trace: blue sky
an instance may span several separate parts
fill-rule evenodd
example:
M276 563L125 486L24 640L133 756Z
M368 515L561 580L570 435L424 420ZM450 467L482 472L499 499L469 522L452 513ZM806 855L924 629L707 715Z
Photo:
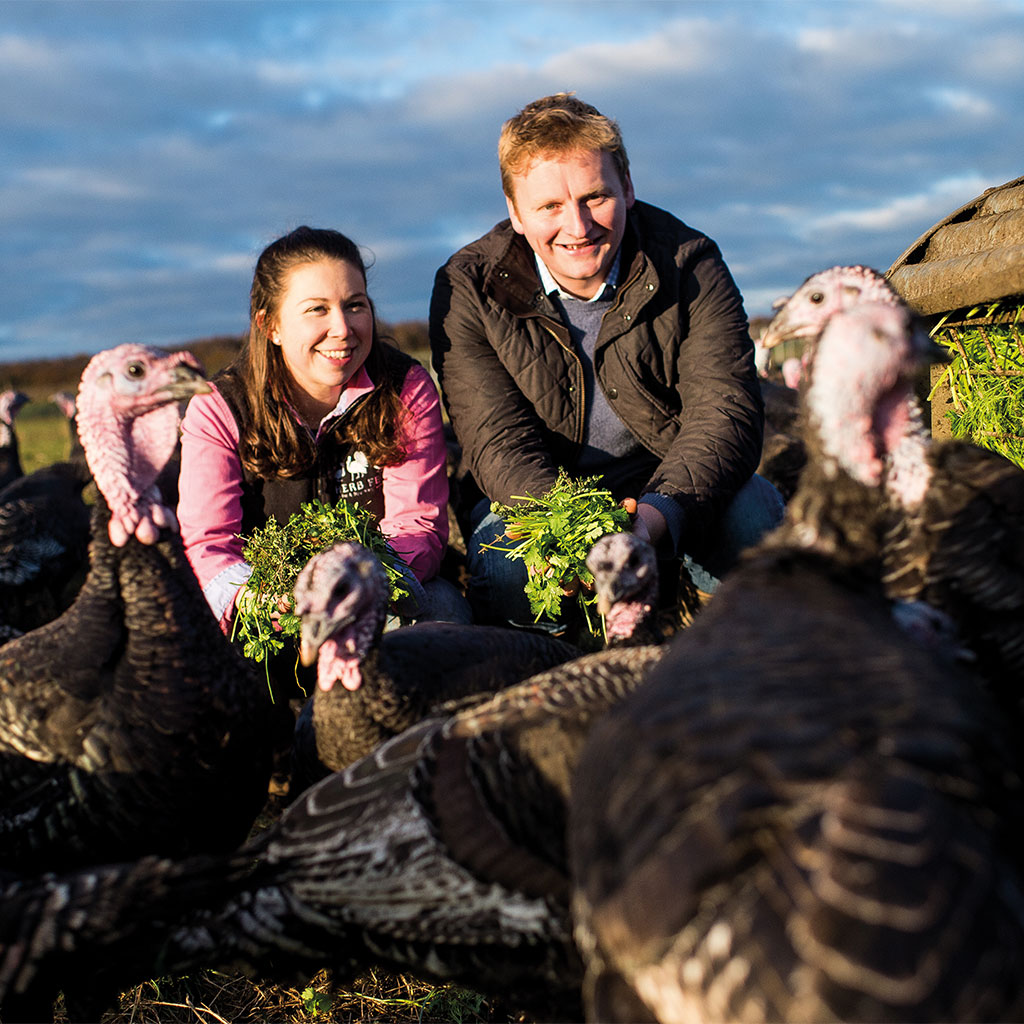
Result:
M813 271L836 262L863 262L885 269L926 229L983 190L1024 174L1024 0L781 0L526 2L515 0L368 0L362 2L0 0L0 360L94 352L128 340L167 345L246 330L252 264L264 244L300 223L340 228L365 247L373 262L369 288L384 320L425 320L434 271L454 251L505 216L494 153L500 124L529 100L569 89L621 122L638 196L668 209L717 240L754 316Z

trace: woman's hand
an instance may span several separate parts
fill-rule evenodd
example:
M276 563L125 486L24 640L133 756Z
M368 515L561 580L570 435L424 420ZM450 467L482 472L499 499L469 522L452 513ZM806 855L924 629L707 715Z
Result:
M292 612L292 597L285 595L276 595L276 607L272 609L270 616L274 630L281 631L280 620L281 615ZM272 596L271 601L274 601Z
M243 585L236 593L235 602L236 613L248 614L257 603L271 606L269 617L275 631L281 631L280 620L281 615L292 611L292 599L287 595L266 595L258 596L252 591Z

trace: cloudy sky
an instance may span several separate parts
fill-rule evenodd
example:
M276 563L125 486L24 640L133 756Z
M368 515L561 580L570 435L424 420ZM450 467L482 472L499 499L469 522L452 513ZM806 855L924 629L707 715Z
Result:
M165 345L245 330L252 266L263 245L300 223L340 228L366 248L374 261L369 287L384 320L425 320L434 271L454 251L505 216L494 153L500 123L533 98L570 89L622 124L638 196L668 209L717 240L754 316L814 270L836 262L864 262L885 270L922 232L983 190L1024 174L1024 0L600 0L535 3L516 0L192 1L0 0L0 360L96 351L129 340Z

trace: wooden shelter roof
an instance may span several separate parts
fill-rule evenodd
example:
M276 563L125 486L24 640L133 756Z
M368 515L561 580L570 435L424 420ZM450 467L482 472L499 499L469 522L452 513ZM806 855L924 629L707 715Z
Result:
M895 261L886 274L892 285L919 314L929 316L986 304L1013 296L1024 296L1024 176L990 189L952 213L921 236Z

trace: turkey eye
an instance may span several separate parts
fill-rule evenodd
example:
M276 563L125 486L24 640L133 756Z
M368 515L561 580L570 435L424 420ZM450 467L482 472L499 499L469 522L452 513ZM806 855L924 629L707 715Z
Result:
M139 378L145 375L145 369L142 363L138 362L132 362L127 367L127 374L132 377Z
M819 304L823 302L825 297L823 293L819 292L814 292L809 296L810 301L815 304Z

